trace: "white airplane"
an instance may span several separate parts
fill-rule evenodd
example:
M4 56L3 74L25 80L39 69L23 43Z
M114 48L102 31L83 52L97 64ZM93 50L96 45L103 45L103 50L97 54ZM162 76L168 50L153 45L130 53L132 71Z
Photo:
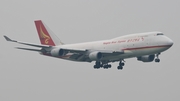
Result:
M36 51L43 55L69 60L81 62L90 62L95 61L94 69L98 69L102 67L106 69L111 67L112 66L108 63L115 62L119 61L119 67L118 65L117 69L123 69L124 63L124 59L130 58L137 57L137 60L144 62L152 62L155 58L155 62L160 62L159 56L161 52L162 52L168 49L173 45L173 41L162 33L163 32L151 32L135 34L127 35L107 40L98 41L81 43L73 44L65 44L60 41L48 28L41 20L36 20L35 23L39 37L41 44L35 44L17 41L11 39L6 36L4 36L7 41L15 42L21 44L27 45L39 48L40 49L23 48L17 47L15 48L20 49L32 51ZM71 37L75 37L77 36L73 36Z

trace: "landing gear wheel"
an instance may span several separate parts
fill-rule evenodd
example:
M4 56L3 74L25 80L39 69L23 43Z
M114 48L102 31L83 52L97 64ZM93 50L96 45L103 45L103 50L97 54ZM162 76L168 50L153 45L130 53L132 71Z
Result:
M96 61L94 67L95 69L99 69L101 67L101 63L98 61Z
M117 68L118 70L122 70L123 68L123 66L118 66Z
M108 65L104 65L104 69L108 69Z
M109 64L107 64L102 67L105 69L111 68L111 65Z
M100 67L101 66L95 65L94 64L94 69L99 69Z
M124 66L126 64L124 63L119 63L119 66Z
M160 59L157 58L156 60L155 58L155 62L160 62Z
M104 68L105 69L111 68L111 64L108 64L108 62L98 61L96 61L94 67L94 69Z
M111 65L108 65L109 68L111 68Z
M124 61L125 62L122 58L122 60L120 60L119 65L117 68L118 70L122 70L124 65L125 65ZM122 61L123 61L123 62L122 63Z
M97 62L96 60L95 65L100 66L101 64L98 60Z
M155 62L160 62L160 61L159 57L160 53L157 53L156 56Z

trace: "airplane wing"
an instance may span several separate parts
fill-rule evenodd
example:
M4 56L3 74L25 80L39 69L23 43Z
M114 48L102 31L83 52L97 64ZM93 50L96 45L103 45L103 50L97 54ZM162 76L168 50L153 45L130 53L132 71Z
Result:
M81 53L82 54L86 53L90 53L95 51L100 52L103 54L113 54L111 53L118 54L124 54L124 50L116 50L118 51L110 50L99 50L85 49L79 49L71 48L73 49L69 48L62 48L64 51L72 53L78 53L76 54Z
M124 51L122 50L118 51L110 50L97 50L83 49L76 49L62 48L63 49L65 53L72 53L74 54L70 56L70 59L78 61L92 61L90 60L89 59L89 54L92 52L99 52L104 56L108 56L117 55L124 54Z
M74 53L78 53L76 54L80 53L83 54L89 50L85 49L81 49L69 48L62 48L65 52Z
M63 48L62 46L61 50L62 48L64 52L67 53L72 53L72 56L71 54L70 59L80 61L90 61L89 58L89 54L93 52L99 52L104 56L106 57L107 56L117 55L124 54L124 50L116 50L118 51L114 50L101 50L85 49L81 49L77 48L79 49L73 48ZM9 37L5 36L3 37L8 41L17 43L30 46L41 48L42 49L35 49L25 48L15 47L18 49L33 51L40 52L44 52L43 48L44 49L53 47L55 46L45 45L34 44L32 43L22 42L10 39Z
M118 54L124 54L124 51L122 50L95 50L102 53L103 54L113 54L111 53Z
M30 46L42 48L48 48L52 46L46 45L42 45L30 43L17 41L15 40L13 40L6 36L3 37L8 41L17 43Z
M122 54L124 53L124 50L119 50L115 51L111 50L97 50L87 49L83 49L69 48L61 48L65 51L67 51L71 53L78 53L91 52L97 51L102 53L105 54L109 54L113 53Z

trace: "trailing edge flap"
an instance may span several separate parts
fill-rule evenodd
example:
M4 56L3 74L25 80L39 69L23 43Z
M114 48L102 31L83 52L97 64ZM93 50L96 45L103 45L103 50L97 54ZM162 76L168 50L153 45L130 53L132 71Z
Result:
M71 53L82 53L80 54L95 52L93 51L101 52L103 54L113 54L111 53L118 54L124 54L124 51L122 50L118 51L108 50L98 50L84 49L74 49L62 48L63 50Z
M13 42L15 42L21 44L22 44L30 46L44 48L48 48L52 46L46 45L41 45L30 43L17 41L15 40L13 40L6 36L3 37L8 41Z
M115 53L120 54L124 54L124 51L122 50L118 51L120 50L116 51L112 50L93 50L96 51L101 52L103 54L108 54Z
M41 52L42 51L38 49L34 49L26 48L16 47L16 49L26 50L33 51Z
M79 53L83 54L89 50L85 49L74 49L62 48L64 51L72 53Z

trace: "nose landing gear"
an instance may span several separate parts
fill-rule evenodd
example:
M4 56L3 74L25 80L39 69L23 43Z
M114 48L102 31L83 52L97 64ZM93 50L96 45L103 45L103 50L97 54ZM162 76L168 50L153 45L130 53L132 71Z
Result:
M156 63L160 62L159 55L161 54L159 53L155 55L157 56L156 57L155 62L158 62Z

